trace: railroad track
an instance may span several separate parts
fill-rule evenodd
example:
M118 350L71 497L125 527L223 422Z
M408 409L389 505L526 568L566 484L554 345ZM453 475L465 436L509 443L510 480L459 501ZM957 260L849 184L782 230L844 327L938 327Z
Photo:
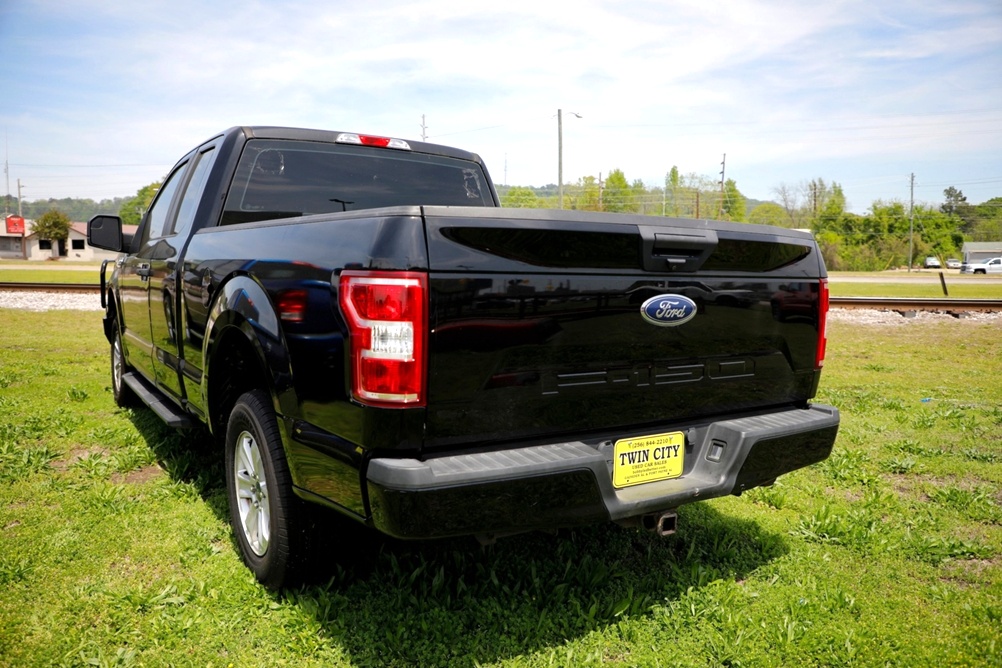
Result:
M896 298L874 297L831 297L830 301L832 308L889 310L905 312L914 311L967 312L1002 312L1002 299L963 299L943 297L939 298ZM11 291L30 291L98 293L100 289L99 284L37 283L20 283L0 282L0 290Z

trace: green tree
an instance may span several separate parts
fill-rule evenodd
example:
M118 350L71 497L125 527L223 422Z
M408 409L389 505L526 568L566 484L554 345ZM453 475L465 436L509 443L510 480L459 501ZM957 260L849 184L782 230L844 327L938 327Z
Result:
M623 172L618 169L613 169L605 180L605 184L602 194L602 210L610 212L635 212L637 208L630 186Z
M962 191L952 186L943 190L945 201L940 207L940 211L951 216L959 214L959 210L967 204L967 198L963 195Z
M778 226L783 226L787 220L787 213L780 205L773 202L765 202L754 207L748 214L748 220L751 223Z
M39 217L34 223L31 231L41 239L55 241L64 241L68 238L71 224L70 218L64 213L55 209L51 209Z
M643 181L636 178L630 187L630 196L633 203L633 211L646 215L661 215L662 205L661 197L657 196L657 202L655 203L653 195L647 188Z
M727 179L724 185L723 199L721 204L721 217L725 220L740 222L745 222L746 218L746 202L745 198L739 191L733 179Z
M831 271L843 270L844 262L841 256L844 245L844 239L837 233L833 231L827 230L816 233L816 239L827 269ZM777 206L785 217L785 212L777 204Z
M966 234L970 234L977 227L979 216L976 208L968 203L966 197L960 190L952 186L943 191L945 200L938 210L945 214L952 220L957 220L961 231Z
M118 213L122 219L124 225L138 225L142 217L148 209L153 199L161 186L162 181L157 181L139 189L136 195L124 201Z
M672 217L680 217L682 209L680 198L682 190L680 175L677 166L673 165L670 171L666 174L664 211L665 215Z
M541 208L541 202L539 198L531 188L519 186L510 187L501 200L502 207L513 208Z
M586 176L579 179L578 182L569 189L565 188L565 195L570 192L571 203L570 208L574 210L585 211L597 211L601 210L600 205L601 189L597 178L593 176Z
M972 241L997 241L1002 240L1002 197L994 197L983 203L975 206L975 215L973 224L969 232Z

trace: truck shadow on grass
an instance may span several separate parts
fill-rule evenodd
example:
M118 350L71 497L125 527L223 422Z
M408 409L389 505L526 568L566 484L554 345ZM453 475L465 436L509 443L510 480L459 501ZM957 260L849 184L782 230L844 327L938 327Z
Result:
M315 619L322 643L343 649L353 665L474 665L561 648L565 642L617 623L625 616L664 616L671 627L680 623L670 617L691 604L711 607L717 581L742 581L748 573L789 552L784 536L765 531L756 523L722 514L710 504L700 503L680 508L677 534L666 538L611 524L509 537L484 548L471 539L406 542L385 537L331 513L321 513L316 522L323 539L306 585L274 595L277 602L292 604ZM176 435L140 410L134 421L172 479L192 485L222 522L228 521L221 449L204 434Z

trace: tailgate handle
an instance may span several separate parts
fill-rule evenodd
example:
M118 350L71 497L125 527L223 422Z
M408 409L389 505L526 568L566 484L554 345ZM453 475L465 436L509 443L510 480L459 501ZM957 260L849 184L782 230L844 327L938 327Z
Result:
M690 272L697 271L715 249L718 243L716 231L708 229L699 229L672 227L657 227L639 226L643 245L642 257L644 269L650 271L678 271Z

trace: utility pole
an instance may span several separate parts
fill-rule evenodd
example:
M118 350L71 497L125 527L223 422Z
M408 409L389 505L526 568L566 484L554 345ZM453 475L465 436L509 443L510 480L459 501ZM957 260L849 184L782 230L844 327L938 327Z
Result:
M22 211L22 198L21 194L22 186L20 179L18 179L17 182L18 204L18 216L23 218Z
M563 210L563 188L562 165L562 109L558 108L557 116L558 124L558 208Z
M425 122L425 116L426 115L422 114L421 121L421 139L423 142L427 140L427 136L426 132L427 130L427 126Z
M9 174L9 148L6 133L5 131L5 157L4 170L6 181L6 194L4 202L5 204L5 220L9 212L10 185Z
M724 186L725 182L725 173L726 153L724 153L722 158L720 176L720 186L721 196L718 217L722 217L724 207L725 195L725 190Z
M558 208L563 210L563 198L562 153L562 109L558 108L557 114L558 126L558 195L559 203ZM583 117L575 112L568 112L579 119Z
M913 242L914 220L914 191L915 177L914 173L911 173L910 178L910 224L909 247L909 254L908 271L911 273L913 261Z

